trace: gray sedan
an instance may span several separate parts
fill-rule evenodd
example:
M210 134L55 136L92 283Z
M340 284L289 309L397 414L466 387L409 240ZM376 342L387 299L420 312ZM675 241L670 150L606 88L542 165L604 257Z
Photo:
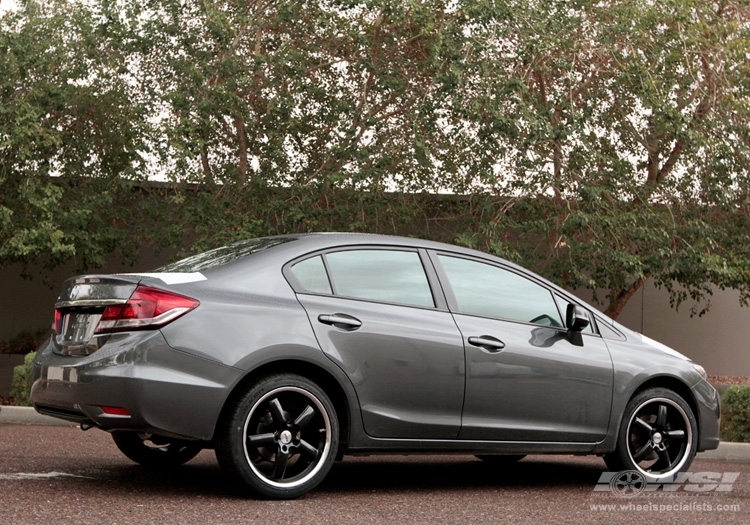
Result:
M271 498L294 498L314 488L327 475L333 461L349 454L402 453L466 453L494 463L516 461L527 454L600 454L611 471L634 470L652 482L668 482L689 468L696 452L718 447L719 398L702 368L677 352L621 326L557 286L520 267L487 254L450 245L405 238L354 234L307 234L252 239L190 257L148 273L80 276L66 281L55 308L53 335L37 354L32 398L36 411L110 432L121 451L134 461L153 468L181 465L204 448L213 448L221 466L233 473L253 494Z

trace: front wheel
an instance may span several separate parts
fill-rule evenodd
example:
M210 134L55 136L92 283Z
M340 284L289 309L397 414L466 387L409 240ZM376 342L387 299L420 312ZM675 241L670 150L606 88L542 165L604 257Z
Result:
M112 436L115 443L122 453L130 459L146 467L162 468L175 467L181 465L194 458L203 448L200 443L154 435L147 433L123 432L113 432Z
M329 398L316 384L302 376L284 374L267 377L255 384L237 402L217 442L216 454L220 464L228 467L254 492L264 497L279 499L295 498L311 490L322 481L330 469L336 456L339 440L339 431L337 415Z
M687 403L675 393L666 389L656 388L643 391L632 399L626 407L618 437L616 451L605 456L605 461L610 469L615 471L630 470L638 471L650 481L667 482L672 480L680 473L688 469L696 453L697 445L697 425L693 412Z

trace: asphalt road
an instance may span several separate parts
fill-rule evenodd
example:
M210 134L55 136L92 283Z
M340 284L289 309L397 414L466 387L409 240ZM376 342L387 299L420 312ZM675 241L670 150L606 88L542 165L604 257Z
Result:
M49 524L272 524L276 525L353 524L442 524L651 523L750 524L750 463L694 461L691 472L714 472L703 480L708 482L713 475L734 481L717 492L715 485L693 484L689 493L683 485L674 493L658 491L627 498L617 496L608 490L594 491L604 467L603 461L595 457L553 456L530 456L513 467L501 469L465 456L381 456L348 458L336 465L323 484L311 493L295 501L261 501L248 498L217 465L212 451L205 451L187 465L170 472L153 472L137 466L119 453L108 434L97 430L83 432L74 428L0 424L0 524L26 525Z

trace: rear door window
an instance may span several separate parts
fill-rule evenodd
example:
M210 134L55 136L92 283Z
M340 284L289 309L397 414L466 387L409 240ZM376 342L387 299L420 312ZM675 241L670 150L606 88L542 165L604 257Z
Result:
M413 251L363 249L329 253L325 255L334 289L334 293L341 296L414 306L429 307L435 306L428 280L418 253Z
M434 307L435 304L429 283L418 251L375 249L354 249L318 255L293 264L289 270L306 292L321 294L332 294L338 296L396 304L423 307Z
M326 270L321 256L317 256L302 261L295 264L291 267L291 271L305 289L311 292L331 295L332 291Z

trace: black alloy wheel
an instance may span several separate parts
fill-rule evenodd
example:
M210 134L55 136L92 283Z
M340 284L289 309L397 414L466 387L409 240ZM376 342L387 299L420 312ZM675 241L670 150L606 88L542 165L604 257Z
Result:
M681 472L686 471L695 456L696 448L697 425L692 411L686 402L674 392L664 389L651 389L640 393L629 402L626 408L618 438L617 451L604 457L611 470L634 470L640 472L650 481L667 482L671 481Z
M216 454L221 465L227 465L256 493L264 497L279 499L294 498L309 491L320 483L331 468L338 446L338 420L332 404L326 394L314 383L304 377L288 374L268 377L258 383L239 401L231 418L227 433L217 444Z

